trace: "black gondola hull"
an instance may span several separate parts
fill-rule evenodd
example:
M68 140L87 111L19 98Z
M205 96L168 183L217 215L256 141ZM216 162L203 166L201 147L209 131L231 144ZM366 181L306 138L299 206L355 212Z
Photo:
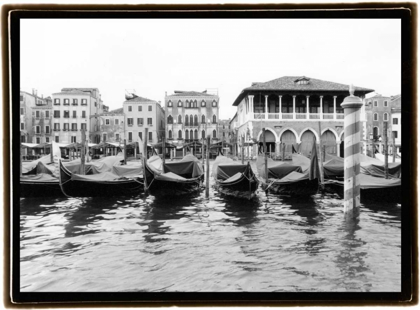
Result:
M313 195L317 193L319 189L319 183L317 178L313 180L304 180L296 182L292 182L288 184L273 182L269 182L268 184L264 182L262 184L262 189L271 193L281 195L288 195L297 197L300 196L305 197Z
M64 196L60 186L58 178L56 182L42 182L23 180L20 181L20 197L57 197Z
M143 182L140 178L132 179L125 179L110 181L91 181L71 180L71 173L60 163L60 184L62 191L66 196L75 197L95 197L128 196L138 196L143 190Z

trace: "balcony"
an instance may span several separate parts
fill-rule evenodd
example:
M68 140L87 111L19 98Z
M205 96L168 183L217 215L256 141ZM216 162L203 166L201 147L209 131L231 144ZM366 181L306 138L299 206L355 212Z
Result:
M60 128L54 128L54 131L60 131Z
M73 106L78 106L78 103L72 103Z
M87 103L81 103L82 106L87 106Z
M64 106L69 106L71 104L67 103L63 103Z
M73 115L72 118L77 118L77 116Z

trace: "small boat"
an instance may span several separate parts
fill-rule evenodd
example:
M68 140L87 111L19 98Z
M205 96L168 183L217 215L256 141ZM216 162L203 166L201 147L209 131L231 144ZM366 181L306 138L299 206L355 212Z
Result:
M283 161L279 162L275 161L270 158L267 158L268 178L265 177L264 164L264 158L260 156L257 159L257 168L259 175L262 179L268 181L262 181L261 184L264 191L269 191L272 193L280 195L300 196L304 197L316 194L319 188L319 182L318 178L310 178L311 161L303 155L293 154L293 161L289 162Z
M242 164L227 157L223 156L218 156L213 164L213 169L212 173L215 180L215 185L217 190L226 195L242 198L251 199L255 197L259 182L251 167L249 162L246 164Z
M159 197L171 197L189 194L197 192L201 189L204 178L204 174L201 162L194 156L189 154L188 154L178 161L169 161L164 164L159 156L155 155L148 159L145 163L145 177L147 181L148 191L153 195Z
M66 168L60 160L59 164L60 174L60 184L62 192L67 196L74 197L121 196L128 196L139 195L143 188L143 181L140 175L120 176L110 171L107 171L96 174L86 175L77 174L73 173Z

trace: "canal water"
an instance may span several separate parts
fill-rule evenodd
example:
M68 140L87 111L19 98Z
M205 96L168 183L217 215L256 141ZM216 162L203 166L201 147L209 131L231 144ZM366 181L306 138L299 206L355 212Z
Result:
M346 218L343 213L342 202L335 194L295 198L267 194L259 189L256 199L249 201L226 197L211 188L210 199L206 199L204 191L193 197L163 201L156 200L153 196L125 198L76 198L20 199L20 284L23 292L197 292L401 292L401 205L394 203L364 203L357 218Z

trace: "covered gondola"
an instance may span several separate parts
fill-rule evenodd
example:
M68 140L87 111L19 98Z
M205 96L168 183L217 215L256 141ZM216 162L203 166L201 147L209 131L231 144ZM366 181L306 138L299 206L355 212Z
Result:
M201 162L194 156L189 154L179 161L172 161L163 163L162 159L158 156L153 156L145 162L145 175L147 182L147 188L150 193L151 194L158 197L171 197L189 194L199 191L202 187L202 183L204 178L204 174Z
M122 176L115 174L115 171L107 171L96 174L88 175L77 174L73 173L66 168L60 160L59 166L60 172L60 183L61 189L66 196L74 197L117 196L132 196L139 195L143 188L143 181L140 175L131 174L130 176ZM123 172L127 174L127 170Z
M212 173L215 180L216 189L223 194L240 198L252 199L256 195L256 191L259 185L259 181L252 169L249 162L246 164L242 164L227 157L223 156L218 156L213 164L213 169Z

